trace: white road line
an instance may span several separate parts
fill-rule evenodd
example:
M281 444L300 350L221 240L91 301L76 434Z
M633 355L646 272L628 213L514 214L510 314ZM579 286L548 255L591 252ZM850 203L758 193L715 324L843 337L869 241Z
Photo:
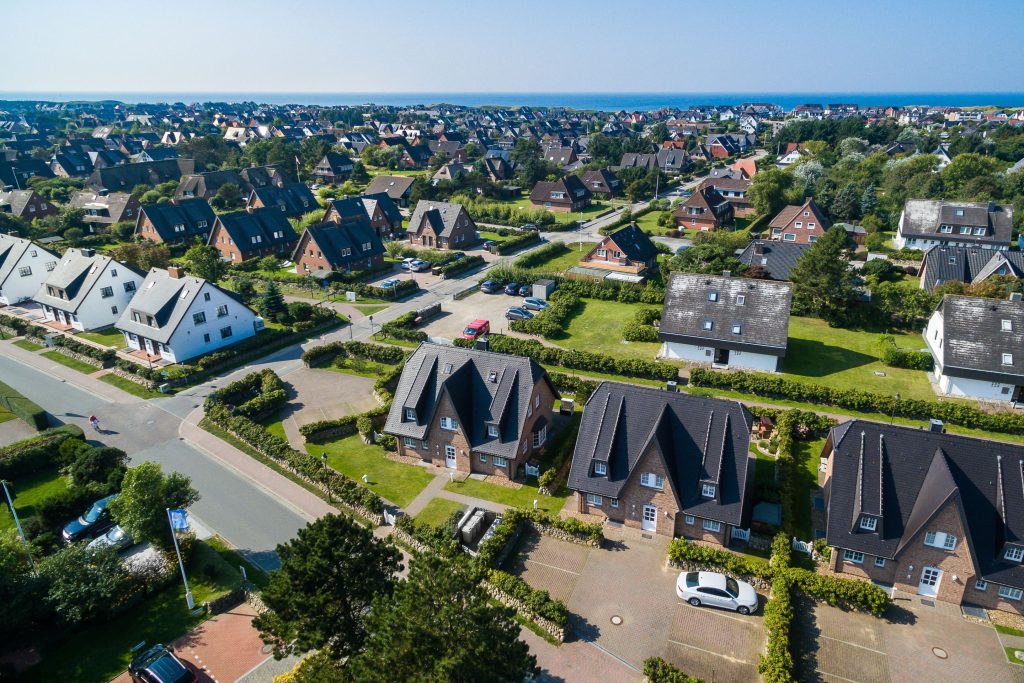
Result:
M887 657L889 655L885 652L881 651L868 647L840 639L822 635L820 637L825 639L830 640L852 646L861 649L869 651L876 654L882 655Z
M832 673L816 669L815 672L822 675L830 677L839 679L848 683L861 683L863 682L852 679L846 678L837 674Z
M535 560L527 559L524 562L536 564L567 573L571 574L575 576L580 576L581 574L573 571L541 562Z
M730 615L723 612L717 609L707 607L702 605L701 608L705 608L709 614L719 617L730 619L737 622L752 626L756 626L757 622L753 621L748 618L744 618ZM677 605L684 605L688 607L693 607L684 601L678 601Z
M687 648L695 650L721 658L731 662L746 665L753 665L753 663L727 655L677 641L668 639L668 642Z

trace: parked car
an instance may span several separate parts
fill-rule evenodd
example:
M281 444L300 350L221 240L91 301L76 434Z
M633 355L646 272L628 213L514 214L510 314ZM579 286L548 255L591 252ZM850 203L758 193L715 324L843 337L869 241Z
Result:
M112 547L116 550L119 551L132 546L134 542L131 536L119 525L115 525L103 535L99 536L90 542L87 547L91 550L95 550L107 547Z
M490 251L496 244L494 241L488 240L483 242L482 247L484 249Z
M489 320L478 319L470 323L463 331L461 336L465 339L474 340L489 333Z
M529 310L543 311L550 307L550 306L545 300L534 297L526 297L523 301L522 308Z
M81 540L94 538L108 530L113 524L108 508L108 504L115 499L117 494L113 494L97 501L82 515L65 526L62 532L62 538L67 543L72 543Z
M521 307L512 306L507 309L505 313L506 320L527 320L533 317L532 313Z
M528 230L535 231L539 230L538 226L532 223L523 224L523 225L519 227L523 230Z
M481 283L480 287L480 291L490 294L497 293L501 290L501 285L494 281L488 280Z
M387 288L396 287L402 280L395 278L390 278L381 282L378 286L381 288Z
M418 259L411 257L404 258L399 264L399 267L404 270L411 270L411 267L414 262L418 261Z
M158 644L134 658L128 668L130 678L137 683L196 683L198 679L196 673L182 662L177 656L162 644Z
M681 254L690 248L690 247L691 246L683 244L685 245L680 245L676 250L675 254Z
M504 290L505 294L514 296L518 295L520 284L513 282L507 284Z
M532 292L532 285L528 284L522 284L518 290L518 295L524 297L529 296Z
M676 589L677 596L694 606L707 605L730 609L745 615L756 611L759 603L757 593L750 584L716 572L693 571L689 572L681 572L677 578Z
M431 265L429 262L422 260L416 259L409 265L409 269L413 272L423 272L431 269Z
M464 252L459 251L451 254L448 262L453 262L462 259L466 256Z

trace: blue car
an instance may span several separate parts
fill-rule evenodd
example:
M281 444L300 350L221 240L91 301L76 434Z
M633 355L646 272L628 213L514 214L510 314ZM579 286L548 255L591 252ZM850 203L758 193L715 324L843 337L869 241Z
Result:
M387 279L383 281L379 284L379 287L384 288L389 288L397 286L400 282L400 279Z
M491 280L488 280L480 284L480 292L491 294L499 292L501 288L499 283Z
M129 675L133 682L142 683L195 683L198 679L196 673L185 664L163 645L158 644L134 658L129 665Z
M503 292L508 295L516 296L518 295L520 284L513 282L508 284L507 284Z
M108 504L115 499L117 494L113 494L97 501L80 517L68 523L62 531L62 538L67 543L72 543L80 540L93 538L107 531L113 524L108 508Z
M518 290L518 295L522 297L528 297L532 292L532 285L528 284L522 284Z

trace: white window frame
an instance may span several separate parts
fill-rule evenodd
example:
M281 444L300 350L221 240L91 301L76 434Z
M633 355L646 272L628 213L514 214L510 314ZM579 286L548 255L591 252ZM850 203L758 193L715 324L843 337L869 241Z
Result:
M988 583L986 580L980 579L976 579L974 586L975 590L982 592L987 591L987 587Z
M1008 332L1012 331L1012 321L1009 319L1001 319L1001 331Z
M686 515L685 514L684 519L685 524L690 525L694 525L695 523L695 517L692 515Z
M507 468L509 463L508 459L500 456L492 456L492 464L496 467Z
M876 557L874 561L874 566L880 568L885 567L886 563L886 559L882 557Z
M594 474L597 476L603 476L607 474L607 467L606 463L602 462L594 462Z
M1024 561L1024 547L1018 546L1008 546L1004 552L1004 559L1011 561L1018 562Z
M715 484L704 483L702 486L701 496L709 498L715 498L717 488Z
M998 592L998 596L1004 598L1015 601L1020 601L1024 592L1020 589L1007 586L999 586Z
M716 520L704 519L702 525L704 530L712 532L717 533L721 531L721 522Z
M843 560L855 564L863 564L864 558L864 553L859 551L844 549L843 554Z
M618 508L619 506L619 499L617 498L611 498L610 501L610 507L613 508Z
M745 305L745 295L739 293L736 297L736 304L739 305Z
M603 506L603 497L597 494L587 493L586 498L588 506L601 507Z
M658 490L664 490L664 478L654 473L646 472L641 473L640 482L641 486Z
M497 425L493 424L488 424L488 437L499 437L499 430Z
M441 429L449 431L456 431L458 428L458 421L453 418L445 416L441 416L439 423Z
M446 458L449 457L457 457L457 450L455 446L451 444L445 444L445 454Z
M405 407L405 419L407 420L416 421L416 412L415 408Z
M877 528L878 518L873 516L865 515L860 518L859 528L863 530L874 532Z
M1012 353L1002 353L1002 365L1013 365L1013 357Z
M487 455L483 453L479 453L479 458L480 462L485 463L487 462Z
M925 536L924 543L925 545L939 549L950 551L955 550L958 540L955 535L934 531L928 531ZM949 542L952 538L952 543Z
M405 447L409 448L416 449L416 438L408 436L404 438Z

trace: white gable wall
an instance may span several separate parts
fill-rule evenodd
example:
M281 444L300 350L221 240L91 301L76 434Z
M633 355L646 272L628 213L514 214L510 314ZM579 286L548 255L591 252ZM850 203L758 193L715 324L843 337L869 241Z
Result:
M238 342L254 335L256 315L249 309L207 281L197 295L166 346L166 350L161 347L161 356L174 362L182 362L199 355L211 352ZM197 325L193 320L193 315L201 312L205 313L206 321ZM222 339L221 330L230 327L232 336ZM218 317L219 306L227 306L227 315ZM205 297L206 293L211 296L208 302Z
M38 291L59 259L57 256L32 243L20 258L4 282L0 283L0 304L9 305L31 299ZM21 274L21 268L28 268L30 272L25 275ZM48 264L53 264L49 271L47 268Z
M712 346L701 346L671 342L664 342L658 356L674 360L682 360L688 362L709 365L713 363L716 348ZM747 351L730 350L728 367L734 369L748 370L766 372L777 372L779 364L779 357Z

